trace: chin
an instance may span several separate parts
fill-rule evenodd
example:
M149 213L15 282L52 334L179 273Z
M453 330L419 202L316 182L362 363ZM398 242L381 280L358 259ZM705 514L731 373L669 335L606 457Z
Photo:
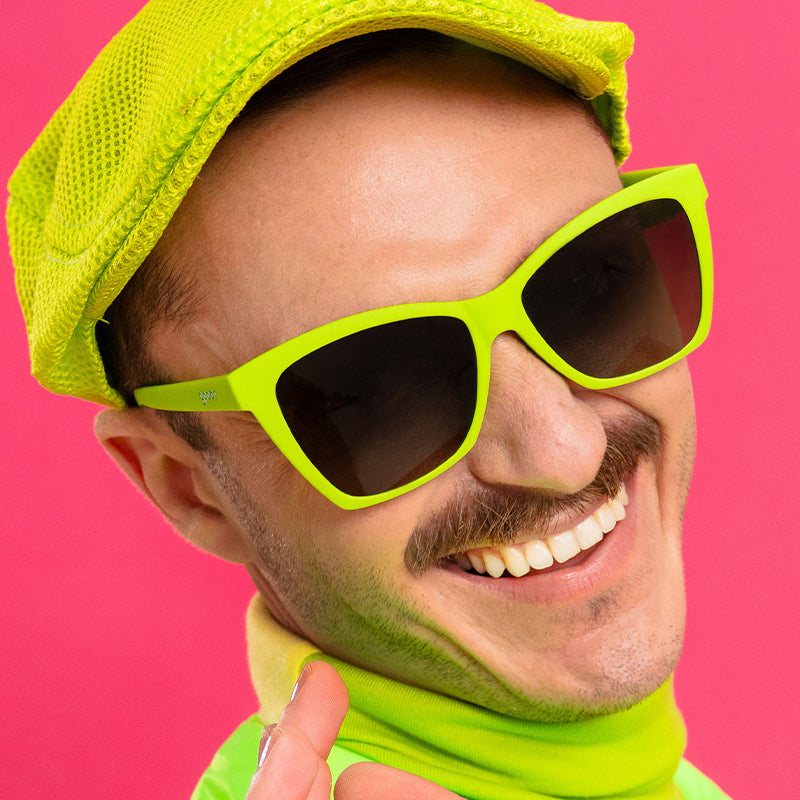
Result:
M527 687L518 695L518 704L497 710L517 717L546 722L576 721L605 715L631 708L658 690L673 675L680 656L683 640L683 625L676 627L671 637L662 629L660 640L656 642L652 636L637 636L628 641L608 644L581 669L577 669L574 661L561 664L557 670L559 677L554 676L548 684Z

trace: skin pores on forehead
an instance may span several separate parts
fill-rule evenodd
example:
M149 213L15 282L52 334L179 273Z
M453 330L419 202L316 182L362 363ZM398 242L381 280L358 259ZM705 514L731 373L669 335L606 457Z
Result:
M404 496L360 511L342 511L323 498L297 474L247 413L222 412L202 417L220 450L208 460L209 473L221 488L230 526L259 553L248 569L280 620L331 654L385 674L519 716L543 719L573 718L635 703L670 675L680 651L684 618L680 532L693 455L694 421L690 379L683 362L635 384L601 392L583 390L549 369L513 335L505 334L494 343L489 404L479 440L471 452L447 472ZM155 331L154 355L177 381L225 372L286 339L342 316L393 303L460 299L480 294L499 284L544 238L590 205L620 188L609 146L584 109L543 78L503 59L464 46L455 57L413 56L354 75L224 139L190 192L161 244L200 278L207 297L195 325ZM453 500L486 489L541 492L556 496L578 492L594 479L606 449L606 427L632 425L646 417L660 430L661 448L627 479L628 515L584 563L548 574L494 579L439 565L414 575L403 561L411 536ZM569 529L594 509L570 512L553 524ZM543 534L523 529L520 542Z

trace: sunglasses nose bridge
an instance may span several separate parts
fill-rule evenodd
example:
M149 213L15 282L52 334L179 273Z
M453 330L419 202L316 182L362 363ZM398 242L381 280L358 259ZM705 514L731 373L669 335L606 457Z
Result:
M463 311L476 342L476 348L479 352L479 361L484 361L488 365L492 344L502 333L514 332L533 350L533 344L530 336L532 325L522 304L521 295L522 287L513 282L506 282L484 295L465 301Z

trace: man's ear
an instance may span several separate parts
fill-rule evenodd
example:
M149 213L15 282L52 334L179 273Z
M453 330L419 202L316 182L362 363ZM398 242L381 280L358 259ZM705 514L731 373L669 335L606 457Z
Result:
M105 409L95 419L95 432L97 439L128 476L150 499L174 527L186 538L201 549L233 562L244 563L256 560L255 551L233 512L230 501L211 474L202 456L172 430L165 420L149 409Z

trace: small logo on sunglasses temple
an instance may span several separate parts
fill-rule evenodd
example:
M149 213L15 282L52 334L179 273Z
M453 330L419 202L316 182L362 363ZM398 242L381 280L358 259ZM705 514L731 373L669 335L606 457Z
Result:
M215 390L199 392L199 397L203 405L207 405L208 401L216 399L216 394Z

